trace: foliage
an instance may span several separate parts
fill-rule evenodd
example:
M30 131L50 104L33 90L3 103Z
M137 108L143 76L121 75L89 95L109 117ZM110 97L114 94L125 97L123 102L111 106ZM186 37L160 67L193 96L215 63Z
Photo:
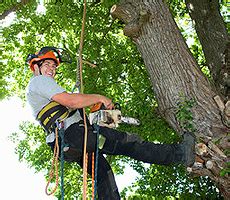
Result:
M222 176L229 175L230 173L230 162L226 162L227 167L221 170L220 175Z
M178 106L176 114L177 119L182 129L185 130L192 132L195 132L195 128L193 122L193 116L192 109L194 105L195 107L196 101L193 99L188 99L184 96L181 96L181 99L179 103L178 101Z
M40 126L36 125L36 127L33 123L27 122L23 122L20 126L20 132L12 134L11 138L14 142L18 144L15 150L19 157L19 161L27 163L29 168L34 168L36 173L37 172L41 171L45 173L47 180L49 176L49 172L51 168L51 161L53 157L53 153L52 153L50 148L47 148L45 141L45 137L44 137L46 133L42 130ZM73 163L72 164L65 162L64 170L65 170L64 180L65 182L65 191L69 196L77 198L80 195L81 191L82 182L80 181L82 176L82 172L79 166ZM74 184L75 191L70 189ZM56 194L58 198L59 194L60 196L60 191ZM56 180L51 180L54 182ZM71 177L75 177L74 179ZM55 185L51 185L51 187ZM59 167L60 169L60 164Z
M204 199L222 199L212 182L206 177L201 177L193 178L188 176L182 166L179 167L171 165L167 167L154 165L150 166L143 165L143 164L136 168L136 163L134 167L141 175L133 185L129 187L130 190L138 188L135 192L135 195L139 195L141 198L140 199L151 196L154 199L197 199L195 198Z
M109 14L110 7L118 1L107 0L100 3L96 1L88 5L85 32L83 59L95 64L96 68L85 65L83 71L85 93L99 93L109 97L120 104L124 115L139 118L142 126L138 127L123 125L118 129L125 131L137 133L145 140L166 143L172 143L178 141L179 137L158 114L156 100L144 64L140 55L130 39L124 36L122 30L123 26L121 22L112 19ZM32 74L25 63L25 59L29 53L34 53L44 46L55 46L67 49L74 61L69 65L62 64L58 70L58 80L62 86L71 91L76 81L77 55L81 29L82 9L82 3L67 0L45 3L46 13L37 12L37 2L31 2L16 12L16 20L12 25L4 28L3 33L4 50L2 54L2 59L0 75L1 98L15 94L24 99L26 86ZM183 199L188 191L192 198L209 196L219 198L218 193L207 178L188 179L181 167L174 166L166 167L154 165L147 167L142 163L119 156L107 156L108 160L112 165L115 174L122 174L125 163L129 163L141 176L131 187L127 187L122 193L125 198L129 192L135 193L128 199L148 199L153 196L160 198L168 196L168 198L179 197ZM25 162L37 171L43 171L47 175L50 168L52 154L45 142L45 136L41 128L25 121L20 127L20 132L12 135L12 139L17 146L16 151L20 161ZM194 56L198 61L202 69L206 69L201 47L194 32L183 1L173 0L168 3L185 39L191 42L190 47ZM65 163L65 192L68 199L73 199L81 196L82 172L78 165ZM192 118L190 110L194 104L191 100L183 99L178 105L177 117L185 129L187 125L193 130L191 122ZM61 193L56 193L59 198ZM8 9L7 5L2 9Z
M10 1L4 2L4 5L2 1L1 4L0 10L1 16L4 12L5 11L11 9L12 7L17 5L18 4L16 0L12 1Z

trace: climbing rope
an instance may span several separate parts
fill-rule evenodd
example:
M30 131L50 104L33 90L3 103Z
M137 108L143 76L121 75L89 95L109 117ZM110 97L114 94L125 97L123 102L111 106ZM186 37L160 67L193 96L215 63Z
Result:
M83 158L83 200L86 200L87 196L87 177L88 159L88 155L86 151L87 142L88 128L87 130L86 117L85 110L83 107L84 128L85 132L84 133L84 141ZM80 81L80 92L83 93L83 87L82 70L83 66L82 57L83 48L84 38L85 22L86 16L86 0L84 0L83 16L82 23L82 27L80 40L79 55L79 71L80 71L79 75Z
M85 132L84 133L84 140L83 159L83 200L86 200L87 198L87 177L88 161L87 144L87 140L88 132L86 120L85 108L83 108L84 128ZM84 35L86 16L86 0L84 0L83 16L82 21L82 27L80 40L79 53L79 58L78 56L79 62L79 69L77 73L77 80L81 79L80 80L80 84L76 82L76 86L80 86L79 90L82 94L83 92L83 84L82 71L83 61L82 56L84 40ZM92 173L94 170L94 159L92 156ZM92 191L94 191L94 180L92 176ZM94 154L91 155L94 156ZM94 194L93 197L94 199Z
M56 138L54 150L53 159L51 167L49 174L49 179L46 186L45 191L47 195L52 195L56 190L58 186L58 160L59 152L58 135L58 128L55 128L55 138ZM54 176L54 172L57 172L55 173L56 179L55 186L49 193L48 188Z
M64 200L64 146L65 148L64 139L64 133L63 122L56 122L55 135L55 142L53 159L51 167L49 174L49 179L46 186L45 191L47 195L52 195L56 190L59 184L58 182L59 180L58 165L59 149L60 151L59 144L59 137L60 135L61 143L61 200ZM55 172L55 179L56 179L54 188L49 193L48 189L52 179L53 179L54 175L54 170ZM59 128L58 126L59 124L60 126ZM60 128L60 131L59 129Z
M94 152L92 152L92 200L96 198L93 197L97 196L95 194L95 173L94 169L95 165L95 159L94 161L95 157Z
M88 161L87 144L88 129L87 128L86 118L85 109L83 108L84 125L85 129L84 138L83 160L83 200L86 200L87 198L87 177ZM79 53L79 65L78 67L79 69L77 73L77 80L81 79L80 80L80 85L79 82L76 82L76 86L80 86L79 90L82 94L83 92L83 84L82 71L83 61L82 56L84 40L85 21L86 19L86 0L84 0L83 16L82 21L82 26L80 42ZM92 199L96 199L96 188L97 170L96 171L95 168L95 164L97 169L98 158L98 147L96 147L96 163L94 162L95 155L93 152L92 155Z
M80 82L80 84L75 83L77 84L75 85L79 85L80 89L79 91L82 93L83 93L83 80L82 75L83 61L82 56L84 41L84 33L85 29L86 13L86 0L84 0L83 16L82 21L82 26L80 40L78 55L78 62L79 66L78 67L76 80L79 80Z
M60 134L61 140L62 138L61 149L61 192L62 200L64 200L64 150L63 152L64 146L64 133L62 133L62 132L58 134L58 128L55 129L56 140L54 150L54 157L52 162L52 166L50 171L50 175L46 188L46 194L49 195L53 194L56 190L58 186L58 160L59 152L58 135ZM76 84L73 90L72 89L73 92L76 87L78 87L78 91L80 91L80 93L83 93L83 84L82 71L83 61L82 57L84 38L85 23L86 17L86 0L84 0L83 16L82 21L82 27L80 41L78 60L77 75L77 79ZM87 200L87 181L88 157L87 148L86 150L87 145L87 141L88 131L86 119L85 109L83 107L83 117L85 130L84 135L84 139L83 160L83 200ZM92 199L96 199L96 192L95 187L97 174L95 170L94 153L92 153ZM51 192L49 194L48 189L49 185L54 176L54 169L55 167L56 175L56 182L55 186ZM96 169L97 167L97 162L98 156L96 156ZM64 131L61 127L60 131Z

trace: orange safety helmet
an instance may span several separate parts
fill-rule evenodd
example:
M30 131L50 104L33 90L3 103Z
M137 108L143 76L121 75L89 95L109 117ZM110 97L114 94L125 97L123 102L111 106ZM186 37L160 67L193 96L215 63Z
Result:
M26 61L29 65L31 70L35 72L34 65L37 64L42 61L50 59L56 62L57 66L62 62L72 63L70 62L72 62L70 57L68 53L63 49L54 47L43 47L40 51L34 54L29 54L26 60Z
M57 67L60 63L58 59L56 58L55 54L51 51L50 51L46 53L45 54L40 56L38 55L37 57L33 58L29 61L30 68L33 72L35 70L34 68L34 64L38 63L38 62L50 59L55 61L57 65Z

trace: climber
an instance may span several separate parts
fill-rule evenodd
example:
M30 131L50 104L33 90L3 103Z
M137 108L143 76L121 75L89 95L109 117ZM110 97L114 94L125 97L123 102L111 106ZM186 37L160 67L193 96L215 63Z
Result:
M37 53L29 55L27 61L34 75L29 82L27 89L27 100L31 107L34 116L43 126L47 133L46 142L53 150L55 142L55 135L53 129L54 124L44 123L42 115L44 114L44 107L51 102L55 102L67 110L76 110L64 120L64 126L65 132L64 139L65 143L69 145L69 150L64 152L64 159L69 162L77 162L82 168L83 164L83 151L84 125L81 108L87 107L100 102L108 109L112 109L113 105L112 100L102 95L94 94L69 93L57 84L55 80L56 70L61 62L65 62L64 57L58 49L53 47L44 47ZM169 165L174 163L183 164L187 166L193 165L195 157L194 151L195 143L195 139L193 135L189 133L184 133L182 143L176 144L155 144L151 142L144 141L140 138L137 135L119 131L105 127L100 127L100 135L105 139L103 145L99 150L98 167L98 199L108 199L113 200L120 199L120 197L111 167L110 166L103 154L114 155L123 155L146 163L164 165ZM87 124L88 129L87 152L90 154L95 151L96 141L96 137L93 128L90 124ZM91 161L89 158L88 173L91 174Z

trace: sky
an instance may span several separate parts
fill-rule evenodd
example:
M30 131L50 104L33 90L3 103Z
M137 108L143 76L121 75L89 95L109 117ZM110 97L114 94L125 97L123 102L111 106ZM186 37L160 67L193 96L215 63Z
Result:
M20 123L21 122L26 120L33 121L32 115L28 107L23 107L20 99L14 96L12 99L0 101L0 110L1 112L0 119L0 175L1 179L0 184L1 195L1 199L7 199L39 200L52 200L56 199L52 196L46 196L45 191L46 181L43 173L34 173L34 170L27 167L25 163L20 163L18 160L18 155L15 154L15 144L7 138L13 133L17 131ZM124 175L116 176L116 181L118 185L119 191L126 186L130 185L134 181L137 174L131 167L127 167L125 171Z
M45 188L46 182L44 177L41 173L39 174L35 174L33 169L29 169L26 164L18 162L18 157L15 153L15 144L9 140L8 136L9 137L12 133L17 131L19 123L24 120L32 120L31 116L27 109L23 108L21 103L18 98L13 98L9 100L5 100L0 102L0 108L1 112L0 119L1 124L0 129L0 164L1 190L1 199L22 199L27 200L31 199L36 200L51 200L55 198L45 195Z

